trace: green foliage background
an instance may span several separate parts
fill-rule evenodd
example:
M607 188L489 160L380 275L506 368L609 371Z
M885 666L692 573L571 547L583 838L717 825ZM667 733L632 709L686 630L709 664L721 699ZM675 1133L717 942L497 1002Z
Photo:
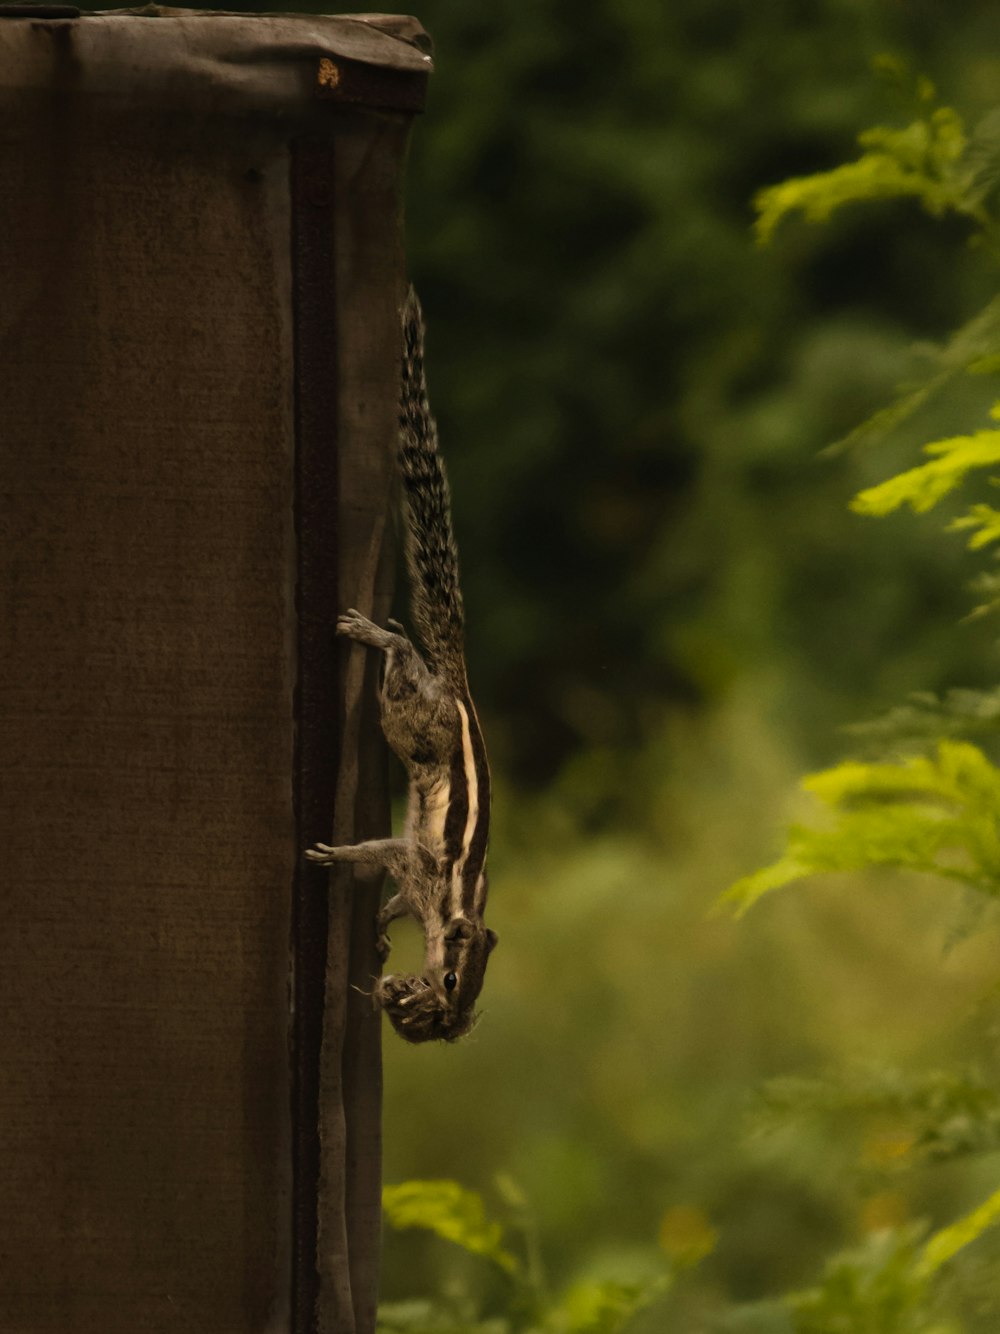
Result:
M996 725L996 669L995 626L985 617L963 624L984 559L964 546L997 526L988 485L944 514L967 524L958 537L935 514L892 513L875 524L849 502L928 462L921 446L982 433L980 464L997 442L987 417L997 378L964 371L998 345L995 314L968 324L997 291L989 206L1000 126L985 118L1000 101L1000 35L993 6L973 0L771 0L615 0L421 4L417 11L436 41L437 73L411 148L407 225L410 265L428 316L430 386L453 484L470 626L470 670L497 773L490 923L500 932L477 1033L455 1048L412 1049L386 1036L386 1181L431 1181L391 1200L385 1255L386 1331L629 1330L989 1332L1000 1326L997 1239L978 1225L1000 1170L996 919L961 877L995 842L994 776L961 748ZM797 776L910 736L923 769L817 779L833 825L819 824ZM980 818L981 848L955 847L926 813L923 843L898 811L921 783L957 820ZM822 865L823 837L831 876L771 897L739 922L709 909L734 881L754 896ZM967 125L982 125L971 160L901 60L933 82ZM763 197L755 247L753 199L766 187L838 168L836 182ZM869 842L851 861L832 835L867 821ZM897 501L920 512L935 460ZM418 959L417 939L398 925L394 960ZM865 437L850 434L875 410L896 403ZM969 1254L953 1291L949 1245ZM804 841L776 863L789 822ZM881 714L864 733L842 729Z
M982 221L922 195L836 210L823 228L788 220L765 250L754 246L752 200L762 188L858 158L858 132L880 123L901 131L927 112L927 88L877 56L889 50L926 75L973 125L998 101L1000 48L984 7L870 4L603 3L463 8L432 1L419 14L435 37L438 73L411 151L408 226L410 261L429 316L431 387L452 474L470 620L470 660L498 775L491 920L500 933L479 1030L465 1045L430 1052L386 1043L386 1180L451 1179L483 1194L489 1219L509 1216L505 1182L522 1191L539 1277L531 1300L509 1273L422 1228L386 1233L386 1312L420 1323L420 1301L446 1302L459 1329L521 1309L521 1328L618 1328L617 1317L572 1313L573 1293L665 1286L629 1329L996 1329L990 1234L975 1243L961 1298L930 1288L927 1239L977 1208L995 1186L995 928L973 914L961 886L862 871L771 900L739 923L708 911L721 891L778 852L781 827L812 814L796 778L870 743L840 730L922 692L989 686L997 666L990 622L959 623L973 601L964 585L983 565L935 517L871 520L849 509L850 498L919 463L923 442L975 431L996 395L995 380L961 374L970 358L946 342L997 290L989 248L967 244ZM931 381L878 447L819 454L911 383ZM942 174L948 163L948 123L937 122Z

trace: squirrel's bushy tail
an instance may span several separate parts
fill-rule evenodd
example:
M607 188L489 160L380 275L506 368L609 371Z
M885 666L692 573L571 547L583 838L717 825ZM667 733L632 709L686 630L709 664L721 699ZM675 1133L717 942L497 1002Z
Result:
M410 581L412 619L425 648L430 670L464 672L464 608L459 582L458 558L451 518L450 493L443 461L438 450L436 425L429 408L424 367L424 324L419 300L411 286L403 311L403 343L399 425L399 459L407 511L406 550Z

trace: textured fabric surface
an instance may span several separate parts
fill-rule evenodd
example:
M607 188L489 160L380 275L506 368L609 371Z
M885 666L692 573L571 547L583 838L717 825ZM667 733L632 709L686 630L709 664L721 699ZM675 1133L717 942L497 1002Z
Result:
M302 812L338 797L337 827L379 833L387 821L379 739L356 666L335 677L335 591L376 611L388 601L387 525L401 267L397 232L397 176L408 116L348 108L323 94L321 61L371 61L379 106L396 96L391 78L420 79L425 56L386 21L118 16L0 22L0 637L0 836L4 927L0 939L0 1329L32 1334L287 1330L319 1311L320 1329L371 1329L377 1254L378 1025L347 988L370 974L377 884L325 904L325 882L304 880L298 861L303 839L329 838L331 815L305 833ZM332 304L326 344L308 354L336 380L335 414L312 425L308 446L313 483L352 509L348 521L302 503L303 346L299 305L324 272L294 260L293 142L319 142L333 165L317 196L336 290L309 299ZM306 993L294 963L303 902L324 897ZM300 679L303 624L311 627L312 674L332 673L316 719ZM304 1037L290 1022L289 995L314 1012ZM303 1061L326 1100L302 1098ZM303 734L323 738L303 773ZM320 1156L303 1170L300 1144L312 1140ZM303 551L324 562L303 579ZM303 1293L309 1271L324 1282Z

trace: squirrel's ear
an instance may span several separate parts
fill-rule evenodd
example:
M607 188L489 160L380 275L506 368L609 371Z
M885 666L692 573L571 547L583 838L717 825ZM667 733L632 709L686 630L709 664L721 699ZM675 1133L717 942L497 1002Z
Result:
M487 949L489 954L494 949L498 942L498 937L495 931L487 927L486 931Z

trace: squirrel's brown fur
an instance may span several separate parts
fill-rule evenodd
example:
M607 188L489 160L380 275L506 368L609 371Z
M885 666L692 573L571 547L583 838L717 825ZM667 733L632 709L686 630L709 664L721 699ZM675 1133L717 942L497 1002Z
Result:
M490 812L490 777L485 748L467 681L464 653L464 615L446 472L438 449L436 426L429 409L424 370L423 322L419 303L411 287L403 312L403 344L398 453L405 503L411 615L425 653L422 657L397 621L382 629L353 609L338 617L337 633L385 653L380 717L385 735L409 774L409 798L404 836L335 848L319 843L305 855L320 865L349 862L386 867L398 889L378 914L378 945L383 960L389 952L388 925L407 913L421 922L425 941L424 972L419 978L390 974L380 979L373 994L401 1036L412 1042L460 1037L471 1029L487 963L497 938L482 921L488 895L485 868Z

